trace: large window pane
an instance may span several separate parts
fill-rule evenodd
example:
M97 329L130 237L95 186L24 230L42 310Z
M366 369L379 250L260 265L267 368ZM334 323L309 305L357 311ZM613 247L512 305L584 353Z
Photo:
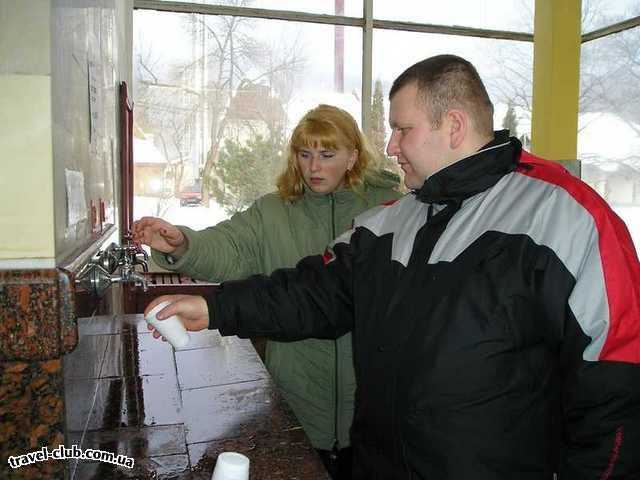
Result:
M448 53L460 55L473 63L484 81L495 108L494 125L496 129L509 128L512 134L521 138L525 147L529 147L531 122L532 69L533 47L532 43L440 35L391 31L385 30L374 30L373 43L373 74L374 86L373 105L384 104L382 109L372 108L372 124L377 131L372 132L373 139L379 151L384 151L384 146L390 135L388 123L388 93L394 79L405 69L414 63L433 55Z
M640 101L640 64L638 60L640 40L640 27L583 44L581 55L581 90L578 144L578 156L582 163L582 178L602 195L625 221L634 239L636 249L640 249Z
M363 4L362 0L259 0L229 0L225 1L217 0L191 0L191 3L214 5L224 5L244 7L269 9L291 11L299 11L307 13L334 15L335 14L356 17L362 17L363 13Z
M593 31L634 17L640 15L640 2L637 0L582 0L582 33L588 33Z
M454 25L467 27L525 32L533 33L533 24L534 0L450 0L446 2L439 0L424 0L420 1L410 0L373 0L373 15L375 19L403 21L444 25Z
M321 103L331 103L347 110L359 121L361 114L362 33L359 28L246 18L144 11L134 11L135 124L134 159L135 192L134 218L146 215L160 216L171 222L199 229L213 224L246 207L260 195L274 190L274 181L284 164L284 150L290 131L306 111ZM343 48L334 49L334 39L343 35Z

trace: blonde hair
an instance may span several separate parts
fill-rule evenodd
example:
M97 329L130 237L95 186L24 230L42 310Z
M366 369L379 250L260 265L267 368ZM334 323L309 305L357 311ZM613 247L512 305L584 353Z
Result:
M305 114L293 131L288 146L287 165L285 169L278 177L276 183L279 195L283 200L294 201L303 195L305 184L297 162L298 152L303 148L317 148L336 149L344 147L351 151L357 150L358 154L354 165L345 173L344 182L345 187L358 191L362 188L365 172L376 164L376 156L354 119L348 112L334 106L321 104Z

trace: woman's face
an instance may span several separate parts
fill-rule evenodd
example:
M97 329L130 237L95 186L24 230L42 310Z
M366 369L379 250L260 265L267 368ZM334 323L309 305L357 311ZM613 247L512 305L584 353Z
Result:
M297 160L300 171L307 186L313 191L317 193L327 194L332 192L343 185L346 172L353 167L357 159L358 151L351 151L344 147L340 147L336 149L301 147L297 154Z

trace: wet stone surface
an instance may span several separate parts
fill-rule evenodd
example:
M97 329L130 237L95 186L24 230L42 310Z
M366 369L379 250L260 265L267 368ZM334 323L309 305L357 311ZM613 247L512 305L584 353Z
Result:
M250 342L233 337L221 338L217 332L208 331L191 334L191 342L185 348L175 351L166 343L153 338L140 315L128 315L120 317L106 316L78 320L80 336L78 347L63 358L66 444L78 444L82 449L93 448L128 456L136 460L133 469L87 460L68 461L69 478L73 480L92 479L210 479L218 454L224 451L239 451L251 459L251 479L328 479L327 474L296 419L282 399Z

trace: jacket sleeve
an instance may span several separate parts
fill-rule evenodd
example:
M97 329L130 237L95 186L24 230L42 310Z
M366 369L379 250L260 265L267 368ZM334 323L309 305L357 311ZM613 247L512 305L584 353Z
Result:
M188 248L184 255L173 264L167 262L164 254L153 250L152 257L159 266L168 270L178 271L196 279L214 282L243 278L261 271L260 266L263 216L259 200L246 210L235 214L231 218L213 226L197 232L185 226L178 226L188 240Z
M606 205L594 213L594 228L581 259L573 287L563 308L566 318L562 345L560 353L562 366L561 370L563 382L562 413L564 436L560 461L560 479L595 479L606 480L640 478L640 267L634 247L625 225Z
M352 261L355 248L352 232L346 232L322 255L310 256L302 259L294 269L278 269L269 276L257 275L244 280L223 283L218 291L211 294L206 298L210 314L210 329L219 329L222 335L236 335L243 337L264 336L274 340L291 341L312 338L334 339L353 329Z

